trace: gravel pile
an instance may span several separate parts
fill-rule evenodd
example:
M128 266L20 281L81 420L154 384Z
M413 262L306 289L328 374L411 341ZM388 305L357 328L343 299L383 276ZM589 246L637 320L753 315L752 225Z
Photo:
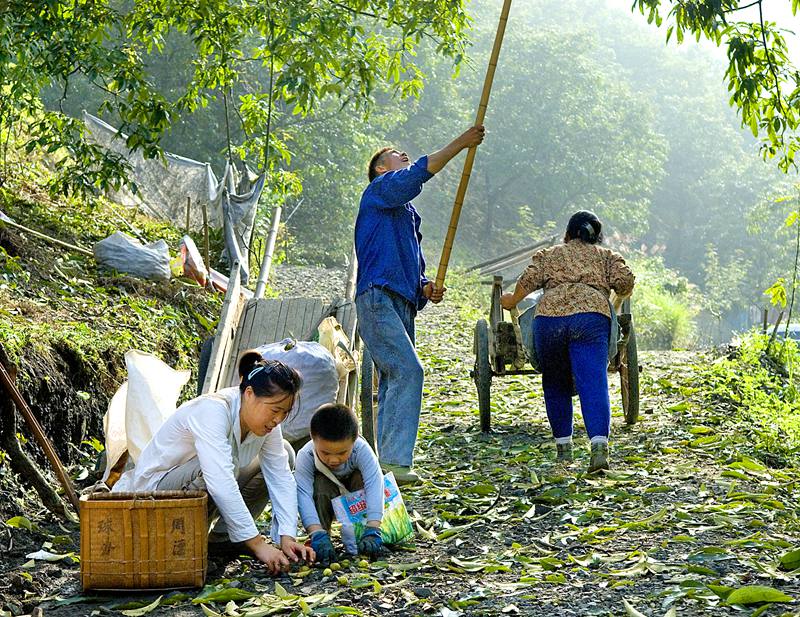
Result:
M345 268L337 269L330 269L313 266L300 266L278 265L273 267L270 276L270 285L281 297L299 297L320 298L326 301L344 297L347 272Z

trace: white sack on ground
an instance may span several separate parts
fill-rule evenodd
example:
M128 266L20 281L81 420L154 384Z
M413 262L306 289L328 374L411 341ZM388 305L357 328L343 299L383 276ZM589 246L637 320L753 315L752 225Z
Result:
M122 232L116 232L107 238L96 243L93 248L96 260L104 266L142 278L168 281L171 277L170 258L167 244L163 239L144 245L134 238Z

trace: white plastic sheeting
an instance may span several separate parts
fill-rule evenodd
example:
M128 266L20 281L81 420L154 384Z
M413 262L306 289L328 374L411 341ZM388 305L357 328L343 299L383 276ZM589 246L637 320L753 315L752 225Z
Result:
M311 417L320 405L336 402L339 381L336 365L333 357L329 351L319 343L310 341L296 341L288 338L279 342L263 345L255 349L266 359L279 361L296 370L301 374L303 381L298 402L288 417L281 425L282 432L285 439L291 442L308 436ZM230 385L237 385L239 381L237 374Z
M264 186L265 176L255 174L245 166L242 174L228 160L221 180L216 177L210 164L165 152L164 159L145 159L140 152L131 152L125 144L127 136L100 119L84 111L83 117L87 132L87 138L108 150L126 158L132 169L130 177L139 191L135 194L126 187L108 194L109 198L120 204L141 209L158 218L168 220L180 228L185 228L187 217L187 201L189 205L189 226L191 230L202 230L204 204L207 210L208 223L211 228L223 229L228 260L230 264L238 259L242 265L242 282L247 283L249 276L246 258L259 199Z

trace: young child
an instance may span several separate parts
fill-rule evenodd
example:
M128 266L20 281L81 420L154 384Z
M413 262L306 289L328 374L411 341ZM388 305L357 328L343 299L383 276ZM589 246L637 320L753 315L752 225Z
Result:
M384 550L380 528L384 503L383 475L376 456L366 441L358 435L358 424L356 416L350 408L341 404L325 404L318 408L312 417L310 425L311 441L301 448L297 455L295 473L298 496L298 506L302 522L311 537L311 545L320 564L326 566L337 559L329 534L334 515L331 499L339 496L342 491L352 491L363 488L366 494L367 514L367 526L357 544L359 553L373 559L379 556Z

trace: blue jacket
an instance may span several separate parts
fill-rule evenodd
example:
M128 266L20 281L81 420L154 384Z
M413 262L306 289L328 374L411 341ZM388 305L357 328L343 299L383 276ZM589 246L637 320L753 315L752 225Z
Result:
M384 173L373 180L363 193L355 226L355 243L358 265L356 295L361 294L371 286L387 288L405 298L419 310L423 308L427 301L421 290L428 280L425 276L425 259L421 248L420 217L410 201L422 192L422 185L434 175L427 171L427 156L423 156L407 168Z

